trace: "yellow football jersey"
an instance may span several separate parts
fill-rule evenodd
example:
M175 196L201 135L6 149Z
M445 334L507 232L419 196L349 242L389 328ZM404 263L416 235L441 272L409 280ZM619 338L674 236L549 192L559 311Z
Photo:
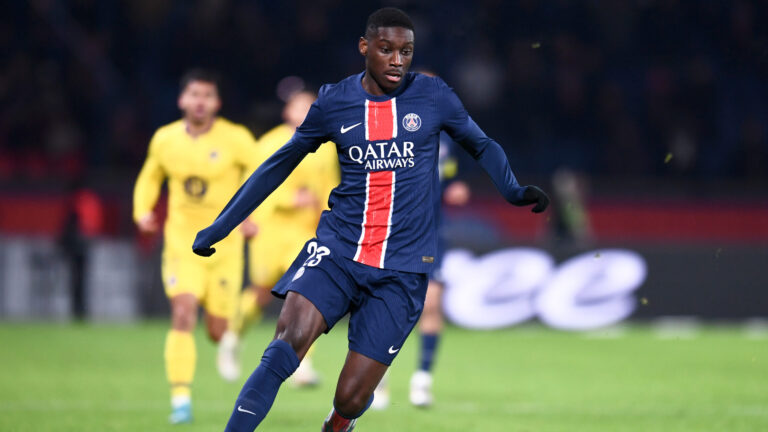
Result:
M245 127L217 117L209 131L197 137L188 135L184 120L176 121L157 130L150 143L147 158L137 180L134 191L134 219L137 221L152 211L158 198L163 181L167 179L169 192L168 215L165 225L165 248L191 252L191 246L197 232L211 224L242 183L244 176L248 175L258 166L260 159L253 137ZM238 253L242 251L242 239L237 229L217 246L221 253L233 248Z
M262 228L271 229L287 227L315 229L318 222L321 211L327 208L328 197L332 189L338 185L340 180L340 171L335 143L326 142L314 153L310 153L287 178L256 210L252 217ZM261 160L265 160L291 139L294 129L289 126L282 124L265 133L258 141L257 147L261 155ZM294 203L298 191L303 188L309 189L320 201L322 208L317 209L309 207L297 208Z
M309 154L277 189L257 208L251 218L259 225L259 232L249 243L249 270L251 283L264 288L272 287L292 263L304 243L314 235L320 214L327 206L328 197L331 191L341 181L336 146L329 142L324 144L314 153ZM295 131L292 127L284 124L272 129L259 139L257 146L264 161L289 140ZM296 194L304 187L316 196L321 204L321 208L306 207L300 208L295 205Z

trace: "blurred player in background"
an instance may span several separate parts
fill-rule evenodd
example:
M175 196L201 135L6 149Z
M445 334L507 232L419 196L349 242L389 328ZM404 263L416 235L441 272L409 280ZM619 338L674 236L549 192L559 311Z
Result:
M191 389L196 363L196 348L193 334L200 305L205 309L205 323L211 340L218 342L224 333L242 285L244 236L236 230L220 242L221 254L213 259L203 259L188 250L196 232L211 222L241 184L244 176L256 168L258 161L254 138L246 128L217 116L221 103L217 76L209 71L194 69L182 76L178 106L184 117L158 129L151 140L147 158L135 184L133 217L141 233L152 234L160 228L154 210L163 182L168 179L168 217L165 223L162 262L162 278L171 308L171 329L167 334L164 353L167 377L171 387L171 423L191 422ZM245 231L252 230L252 224L246 220L241 227Z
M446 248L446 242L443 223L445 219L444 214L440 214L437 263L429 276L429 281L423 311L419 321L419 328L420 340L418 366L411 378L410 385L409 399L412 404L419 407L428 407L433 403L432 386L432 368L443 328L444 322L441 299L443 294L444 282L440 269L443 255ZM470 189L465 182L454 179L458 171L458 162L454 153L455 144L446 133L442 132L440 136L438 159L438 170L443 192L442 196L444 204L454 206L465 206L470 198ZM388 380L386 375L374 391L375 396L371 408L379 410L386 409L389 405L390 400ZM427 71L421 71L424 75L435 76Z
M269 291L288 269L308 238L312 238L323 210L327 209L328 195L339 182L339 165L335 146L331 143L326 143L314 154L307 156L276 191L255 211L251 218L257 224L257 234L248 240L250 286L243 291L239 304L230 320L229 327L221 342L222 349L231 353L223 357L232 361L222 370L228 378L234 379L240 376L240 366L237 362L237 347L248 322L260 318L262 309L274 298ZM297 91L288 98L282 114L284 123L270 130L259 139L257 145L261 160L265 160L288 141L303 121L316 97L314 93L307 91ZM317 384L318 378L308 354L292 377L294 383L300 386Z
M587 194L588 186L584 176L567 168L560 168L553 173L552 182L553 189L558 205L553 206L552 217L552 222L555 240L562 245L569 245L579 248L586 248L592 240L592 235L587 208Z

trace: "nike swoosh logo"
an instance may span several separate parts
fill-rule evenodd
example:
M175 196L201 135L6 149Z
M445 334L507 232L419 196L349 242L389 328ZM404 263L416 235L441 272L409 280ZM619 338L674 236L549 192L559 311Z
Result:
M394 346L391 346L388 351L389 351L389 354L394 354L396 353L401 349L397 348L399 349L394 349Z
M245 409L244 410L240 404L237 408L237 411L247 413L255 416L256 414L256 413Z
M348 127L345 127L342 125L340 130L341 134L344 134L350 130L362 124L362 122L358 122L360 123L357 123Z

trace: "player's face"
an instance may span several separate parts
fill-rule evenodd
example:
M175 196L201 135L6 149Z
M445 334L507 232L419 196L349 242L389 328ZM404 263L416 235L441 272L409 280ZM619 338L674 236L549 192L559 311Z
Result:
M375 35L368 35L360 39L359 44L360 53L366 57L366 75L372 79L375 89L365 88L370 92L374 90L380 90L381 92L376 91L371 94L382 94L391 92L399 86L411 65L414 48L414 35L412 30L400 27L380 27Z
M312 94L305 92L299 92L289 99L283 111L283 117L285 122L295 128L298 128L303 122L309 111L312 104L315 100L315 98Z
M186 87L179 97L178 103L179 109L184 112L184 116L188 121L199 124L209 122L216 114L221 106L217 88L215 83L203 81L191 81Z

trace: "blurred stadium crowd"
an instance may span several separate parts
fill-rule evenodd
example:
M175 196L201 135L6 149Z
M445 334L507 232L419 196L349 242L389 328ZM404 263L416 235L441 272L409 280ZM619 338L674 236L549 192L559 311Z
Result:
M514 167L520 174L546 175L563 166L595 176L740 179L760 182L768 178L768 32L759 19L767 16L768 5L758 0L626 1L443 0L386 2L408 10L416 21L417 52L415 67L432 69L454 86L479 124L526 165ZM287 75L301 76L313 87L362 71L362 61L355 49L361 21L376 5L363 2L320 0L290 2L133 0L129 2L36 0L6 4L0 23L0 184L23 188L37 184L61 184L81 180L101 183L134 181L153 129L179 117L175 103L180 73L193 64L218 68L225 80L223 115L250 126L256 136L278 122L280 102L275 95L276 84Z

